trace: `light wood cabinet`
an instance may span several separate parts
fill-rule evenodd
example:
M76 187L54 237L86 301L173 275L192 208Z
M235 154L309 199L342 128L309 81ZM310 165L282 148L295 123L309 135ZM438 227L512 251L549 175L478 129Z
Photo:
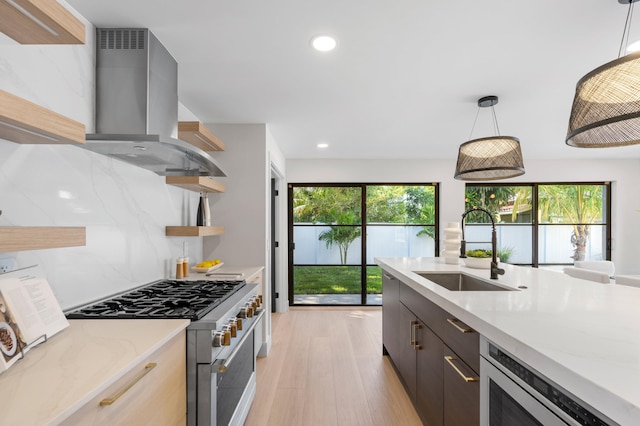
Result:
M64 421L64 425L97 424L115 424L140 425L144 424L163 425L184 425L186 418L186 377L185 332L183 331L134 367L123 377L91 400Z
M0 252L9 252L56 248L82 246L86 246L86 229L83 227L0 227Z
M85 125L55 112L0 89L0 138L23 144L85 144Z
M85 44L85 25L69 11L55 0L0 0L0 31L21 44Z

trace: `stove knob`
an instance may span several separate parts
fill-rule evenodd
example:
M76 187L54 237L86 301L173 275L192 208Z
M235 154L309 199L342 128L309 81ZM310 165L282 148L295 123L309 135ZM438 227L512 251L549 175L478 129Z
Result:
M224 346L224 333L220 332L216 332L213 334L212 345L214 347L220 347Z
M231 337L232 337L231 333L230 326L225 326L223 329L223 346L230 346L231 342Z
M263 302L264 304L263 300L263 296L261 293L259 296L258 294L259 302L262 306Z
M252 312L252 308L249 303L248 305L241 308L239 316L241 317L239 318L248 318L252 317L253 313Z
M252 318L255 312L255 310L252 304L250 304L246 307L248 308L248 317L251 318Z
M251 304L254 309L254 311L259 307L259 303L257 299L255 298L253 298L251 302Z
M231 335L232 338L237 337L237 325L235 319L231 319L228 325Z
M242 318L237 318L235 319L236 325L238 330L242 330Z

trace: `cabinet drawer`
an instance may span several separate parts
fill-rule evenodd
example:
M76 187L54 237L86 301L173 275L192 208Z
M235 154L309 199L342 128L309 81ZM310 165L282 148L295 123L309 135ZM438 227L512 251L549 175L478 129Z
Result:
M400 285L400 301L408 308L435 333L442 338L444 326L446 321L447 313L441 308L403 283Z
M480 387L479 376L465 363L457 357L455 353L445 346L444 349L443 369L444 385L444 426L466 426L479 425L480 413Z
M447 314L443 325L444 331L442 338L446 345L450 347L462 360L472 368L475 373L479 373L480 369L479 340L479 333L471 328L463 322L459 320L452 315Z
M129 371L124 376L69 417L63 424L70 425L94 425L103 424L134 425L143 424L166 425L184 425L186 411L186 377L185 332L183 331ZM115 399L110 405L99 405L108 398Z

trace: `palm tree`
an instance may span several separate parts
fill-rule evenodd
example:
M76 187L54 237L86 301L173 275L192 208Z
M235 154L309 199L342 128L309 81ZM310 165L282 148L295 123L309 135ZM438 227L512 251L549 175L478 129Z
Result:
M336 215L336 220L335 224L329 226L329 230L324 231L319 234L319 240L325 242L327 248L331 248L334 244L338 246L339 250L340 262L343 265L347 264L347 255L349 247L353 241L361 235L361 230L360 226L348 226L355 222L356 218L352 212L342 212Z
M574 228L571 237L571 242L574 247L574 253L572 257L574 261L585 260L586 248L590 233L590 224L602 222L602 211L603 191L602 186L596 185L540 185L539 190L539 205L538 209L540 222L555 223L569 223Z

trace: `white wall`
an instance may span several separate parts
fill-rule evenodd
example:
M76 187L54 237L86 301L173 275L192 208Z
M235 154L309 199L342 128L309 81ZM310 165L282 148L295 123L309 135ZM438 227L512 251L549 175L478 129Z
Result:
M616 272L620 274L640 274L640 264L637 260L637 245L640 240L640 201L637 188L640 182L640 159L618 160L529 160L525 159L526 175L501 182L557 182L612 181L612 234L613 242L612 259L616 266ZM465 182L453 179L456 160L314 160L289 159L286 164L288 181L293 183L347 182L396 183L440 182L440 218L441 224L451 221L459 221L464 208L464 192Z
M287 226L288 222L287 211L287 190L286 167L286 160L269 130L267 125L267 140L268 162L271 168L269 178L275 179L276 189L280 195L275 200L275 237L277 242L279 242L279 246L275 251L275 258L273 262L269 256L267 263L267 273L271 276L270 266L275 263L275 285L269 281L270 287L275 287L275 291L278 292L280 297L276 299L276 305L275 307L277 312L284 312L288 310L288 260L287 243L288 233ZM267 206L266 222L268 222L267 229L270 225L271 204ZM271 252L269 248L272 246L271 236L269 232L266 247L270 257ZM269 185L268 192L272 191ZM270 203L272 198L268 197Z
M153 173L73 146L48 146L22 145L0 139L0 226L86 226L87 243L84 247L29 251L14 253L0 253L0 257L14 257L20 268L38 263L42 266L63 309L69 308L173 274L175 258L182 255L183 243L187 242L192 262L201 257L202 243L200 238L165 237L165 225L195 225L198 193L165 185L164 178ZM0 40L0 88L81 122L92 132L94 128L94 29L87 21L87 44L80 46L37 46L19 45L11 41Z
M220 258L227 266L264 266L263 297L269 302L271 297L271 238L270 234L271 196L271 178L274 169L279 176L284 176L285 159L265 124L207 124L208 128L221 138L225 143L225 151L218 156L219 163L229 177L219 179L225 183L225 193L210 195L211 214L213 223L225 227L225 233L218 237L205 239L203 250L204 258ZM268 311L264 327L265 341L260 355L266 355L269 351L271 331L271 319ZM278 232L286 232L286 224L277 227ZM286 277L286 269L275 275ZM279 184L284 186L284 178ZM283 219L278 215L277 220Z
M266 232L266 225L264 217L267 203L267 194L264 181L268 168L265 162L265 124L216 124L206 123L208 128L225 142L225 151L218 154L217 159L221 167L227 173L227 178L219 178L225 185L225 193L209 195L213 225L225 226L225 234L212 238L206 238L204 244L204 258L219 258L227 265L265 266L265 253L264 240Z

